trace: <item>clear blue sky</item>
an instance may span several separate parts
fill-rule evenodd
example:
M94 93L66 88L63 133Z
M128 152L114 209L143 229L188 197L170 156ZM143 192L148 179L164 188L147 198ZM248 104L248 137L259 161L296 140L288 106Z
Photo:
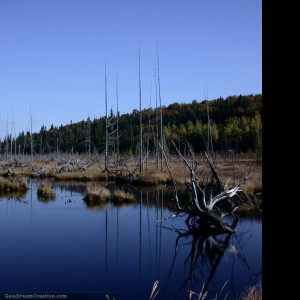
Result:
M166 106L174 102L189 103L193 100L202 101L208 96L209 100L233 95L262 94L262 0L73 0L1 0L0 5L0 134L5 137L7 124L10 133L13 119L13 135L30 129L30 106L33 120L33 131L38 132L43 124L49 129L52 123L57 126L73 123L90 118L98 118L105 115L104 94L104 74L105 56L107 64L108 96L108 107L116 111L116 79L118 73L119 91L119 112L123 114L139 108L138 61L139 47L141 55L142 108L149 107L151 94L151 105L155 107L155 64L157 43L159 55L162 104Z

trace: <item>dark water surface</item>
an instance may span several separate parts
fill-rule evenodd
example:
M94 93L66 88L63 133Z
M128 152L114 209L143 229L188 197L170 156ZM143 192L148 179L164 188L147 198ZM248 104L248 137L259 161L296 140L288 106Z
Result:
M174 213L172 201L166 189L150 189L136 190L137 203L118 207L111 203L96 207L88 207L83 200L86 186L82 184L54 184L56 199L48 201L37 198L37 188L40 181L29 181L30 190L21 197L11 196L0 196L0 293L100 293L95 299L106 299L103 295L108 294L117 300L126 299L149 299L154 281L159 280L159 293L156 299L188 299L188 291L200 292L203 286L208 293L207 299L212 299L225 285L221 299L228 293L227 299L235 299L245 287L260 282L262 274L262 223L260 218L250 217L241 217L236 228L237 232L231 235L205 236L179 235L177 229L185 229L184 218L177 218L159 223L155 221L167 217Z

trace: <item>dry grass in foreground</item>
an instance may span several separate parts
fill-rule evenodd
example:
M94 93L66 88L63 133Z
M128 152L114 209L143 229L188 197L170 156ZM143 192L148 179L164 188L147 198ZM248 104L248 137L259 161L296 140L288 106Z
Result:
M237 300L262 300L262 287L261 283L245 289ZM221 294L222 294L227 283L227 280L217 295L213 298L207 298L208 297L208 292L204 292L202 287L201 293L197 293L193 291L189 291L189 300L202 300L206 299L216 300L220 299L221 300ZM153 285L152 292L151 290L150 300L154 300L158 294L159 293L158 286L159 282L157 280ZM225 296L223 296L223 299L227 299L228 294L225 294Z
M245 292L241 295L240 300L262 300L262 286L261 284L257 284L257 285L251 287L245 290Z
M260 283L249 288L246 288L244 292L236 299L238 300L262 300L262 286ZM213 298L206 298L209 296L208 293L203 291L203 288L200 293L192 292L194 291L189 291L189 296L188 300L202 300L207 299L216 300L227 299L228 294L226 294L221 298L220 298L225 286L227 283L226 281L219 293ZM150 295L149 300L155 300L155 299L159 293L158 286L159 282L155 281ZM108 300L110 299L109 295L105 295L105 299ZM113 297L112 300L117 300L117 299Z

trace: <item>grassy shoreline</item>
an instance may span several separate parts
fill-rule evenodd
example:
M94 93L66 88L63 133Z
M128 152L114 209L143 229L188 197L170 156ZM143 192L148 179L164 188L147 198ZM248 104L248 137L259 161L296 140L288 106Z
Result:
M137 162L132 161L128 163L127 167L120 167L119 174L114 173L115 168L112 164L111 168L112 172L104 172L102 167L97 163L91 164L83 171L76 170L72 170L71 165L67 165L69 171L57 171L59 165L54 161L44 162L37 158L34 158L33 167L45 169L41 175L44 178L53 178L57 181L66 181L70 180L75 181L111 181L119 183L126 183L130 182L133 185L153 186L158 185L171 185L171 178L166 166L161 170L157 167L154 158L149 161L147 171L146 167L140 174L138 170L132 171L137 168ZM244 187L246 191L257 193L262 191L262 161L258 159L249 159L243 158L241 159L236 159L233 164L231 159L217 159L216 164L219 177L225 182L229 179L229 186L239 182L248 172L251 169L249 177ZM171 158L169 162L170 169L177 185L183 185L190 180L188 171L183 161L177 158ZM29 177L35 177L32 170L34 168L30 165L26 165L21 167L13 167L13 175ZM209 171L209 167L203 158L199 158L200 165L197 170L202 178L206 178ZM0 177L7 173L7 168L0 168ZM130 178L129 171L134 173Z
M44 162L36 156L32 165L29 164L18 167L14 167L10 173L14 178L23 177L37 178L32 170L43 169L40 178L53 180L57 182L83 182L87 183L95 181L104 183L111 182L118 184L129 184L133 186L144 187L172 186L172 181L168 169L164 165L164 170L160 170L160 165L157 169L156 161L153 158L149 160L146 168L140 173L137 167L138 162L131 160L125 166L121 166L118 172L113 172L115 165L110 165L111 172L104 172L104 167L97 162L90 163L84 170L79 170L73 167L71 163L64 162L65 169L61 168L61 163L54 160ZM262 163L261 159L253 158L245 158L235 159L234 163L229 159L218 158L216 161L216 169L220 178L223 182L228 182L228 188L238 184L251 169L251 171L246 183L243 187L244 191L249 195L259 195L257 198L258 206L261 207L262 203ZM185 188L186 184L190 183L190 174L184 162L179 157L171 157L168 163L174 179L178 188ZM199 178L206 179L210 171L209 167L203 157L197 157L197 160L200 164L197 170ZM104 199L97 199L97 195L90 194L85 201L91 205L98 202L103 204ZM0 177L8 174L8 168L3 168L0 160ZM253 205L246 205L238 209L240 211L245 211L253 209ZM186 158L191 162L192 158ZM2 187L2 192L6 189ZM111 198L111 195L106 197Z

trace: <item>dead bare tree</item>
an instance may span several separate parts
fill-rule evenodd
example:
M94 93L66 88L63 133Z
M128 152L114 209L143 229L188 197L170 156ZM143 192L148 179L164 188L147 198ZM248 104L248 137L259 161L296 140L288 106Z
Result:
M151 82L150 95L150 102L148 114L148 125L147 136L146 151L148 154L149 150L150 140L151 122L151 98L152 88L152 84ZM148 157L147 155L146 164L146 171L148 171Z
M32 126L33 122L32 120L31 105L30 106L30 154L31 166L33 163L33 137Z
M142 104L141 95L141 75L140 58L140 48L139 50L139 99L140 117L140 132L139 149L139 161L140 165L139 167L139 171L142 172L143 168L143 148L142 123L142 113L141 102Z
M116 123L117 122L115 117L112 112L112 110L110 116L108 116L107 95L107 78L106 63L106 59L105 61L105 140L104 161L104 172L111 172L109 168L109 153L110 149L114 143L115 138L115 134L117 131L117 129L115 129Z
M13 130L13 123L14 125L13 118L13 111L12 113L12 118L11 125L10 140L10 159L12 162L13 150L13 137L12 139L13 134L12 136Z
M182 154L173 140L171 141L178 155L182 159L189 171L190 177L189 189L191 190L192 196L190 202L186 205L181 204L177 194L176 185L171 173L164 150L161 148L164 154L167 167L171 176L175 191L175 199L180 213L183 212L187 214L186 224L191 231L199 230L202 232L209 232L212 230L216 230L222 233L235 231L235 226L238 218L235 214L236 209L245 203L249 198L247 194L243 191L242 186L245 184L250 173L250 170L240 182L240 183L229 188L228 185L229 179L224 185L217 172L217 168L211 140L211 134L209 124L210 120L208 115L208 127L206 149L204 153L209 172L206 178L200 178L196 171L200 164L196 159L188 142L185 140L185 145L189 152L192 158L192 162L189 162ZM222 219L229 215L233 217L233 223L230 225L223 223Z
M84 132L85 136L85 140L83 141L83 145L84 144L86 149L86 153L88 153L88 156L91 157L91 127L92 123L89 117L88 116L87 123L87 129L83 130L86 132Z
M16 157L17 153L17 148L16 139L17 141L16 137L15 124L14 126L14 145L15 143L14 148L14 157Z
M124 165L126 168L127 173L128 171L128 177L129 181L132 181L134 177L134 174L139 167L139 165L136 165L134 169L132 170L130 169L128 165L128 161L126 160L124 161Z
M208 97L207 91L205 96L206 100L207 118L207 143L206 145L208 153L211 153L211 155L214 159L215 157L213 146L212 138L211 123L209 115Z
M156 133L155 143L156 166L157 171L159 167L159 151L160 153L159 144L159 135L158 118L158 95L157 78L157 63L155 60L155 89L156 107L155 111L156 129Z
M116 151L117 155L116 162L116 169L119 170L120 164L120 159L119 140L119 116L118 101L119 103L118 94L119 96L118 89L118 75L117 73L116 86L116 99L117 105L116 122L116 135L117 133L116 140L116 144L117 148Z
M228 185L228 181L224 184L218 175L215 164L210 153L205 150L204 154L210 171L206 178L200 179L197 174L196 171L200 164L196 159L188 143L186 142L189 151L192 157L192 163L189 162L181 153L172 139L171 141L177 153L189 170L190 176L190 182L189 187L191 191L192 195L190 202L186 205L181 204L177 194L176 185L173 177L171 177L175 190L175 198L179 212L178 214L182 212L187 214L186 224L191 231L198 229L202 231L218 230L220 232L234 232L234 225L238 218L234 213L238 207L244 204L249 198L241 187L245 184L250 173L250 170L240 182L238 185L233 186L229 189ZM232 216L234 220L231 226L222 222L223 218L228 215ZM166 164L170 174L172 174L165 155Z
M45 169L46 168L42 166L38 166L32 165L32 176L35 177L41 177L45 174L43 174Z
M116 135L117 130L116 127L116 118L111 111L110 117L107 118L106 127L106 131L105 150L105 169L104 167L105 172L110 173L114 172L111 169L109 165L109 155L113 153L115 149Z
M9 145L8 141L9 142L8 127L8 120L7 118L6 127L6 139L5 148L5 152L6 162L8 159L8 155Z
M33 133L32 129L33 125L32 117L31 108L31 104L30 107L30 135L31 151L31 165L33 162Z
M105 61L105 170L108 170L108 120L107 103L107 81L106 64L106 59Z
M172 176L170 168L162 144L160 146L165 158L166 164L174 186L175 192L175 198L179 212L183 212L187 214L186 224L191 231L199 229L209 233L212 229L221 232L233 232L238 218L234 212L247 201L251 200L249 196L243 191L242 187L246 182L250 173L250 169L243 179L236 186L234 177L234 182L232 186L228 187L229 178L224 185L217 172L217 165L214 163L216 158L213 150L212 135L210 125L209 110L207 102L207 115L208 119L207 132L207 143L203 137L206 148L204 152L206 162L210 171L206 178L200 179L196 171L200 164L196 159L188 142L185 140L185 147L191 155L192 159L191 163L184 157L172 139L171 141L178 155L182 159L189 171L190 175L190 182L189 187L192 193L191 201L184 207L181 205L178 196L175 182ZM233 217L232 225L228 225L222 222L222 219L229 215Z
M124 158L123 161L123 163L125 167L128 174L127 181L128 179L130 183L134 178L134 174L137 170L139 168L140 164L135 165L134 167L135 168L131 170L128 165L128 160ZM150 152L151 151L148 151L143 159L142 163L144 164L144 163L148 156ZM121 173L123 173L122 171L121 169Z
M163 161L164 143L163 126L163 120L162 109L161 96L160 79L160 68L159 64L158 47L158 43L157 45L157 72L158 90L159 99L160 109L160 141L162 150L161 157L161 168L162 172L164 170Z

